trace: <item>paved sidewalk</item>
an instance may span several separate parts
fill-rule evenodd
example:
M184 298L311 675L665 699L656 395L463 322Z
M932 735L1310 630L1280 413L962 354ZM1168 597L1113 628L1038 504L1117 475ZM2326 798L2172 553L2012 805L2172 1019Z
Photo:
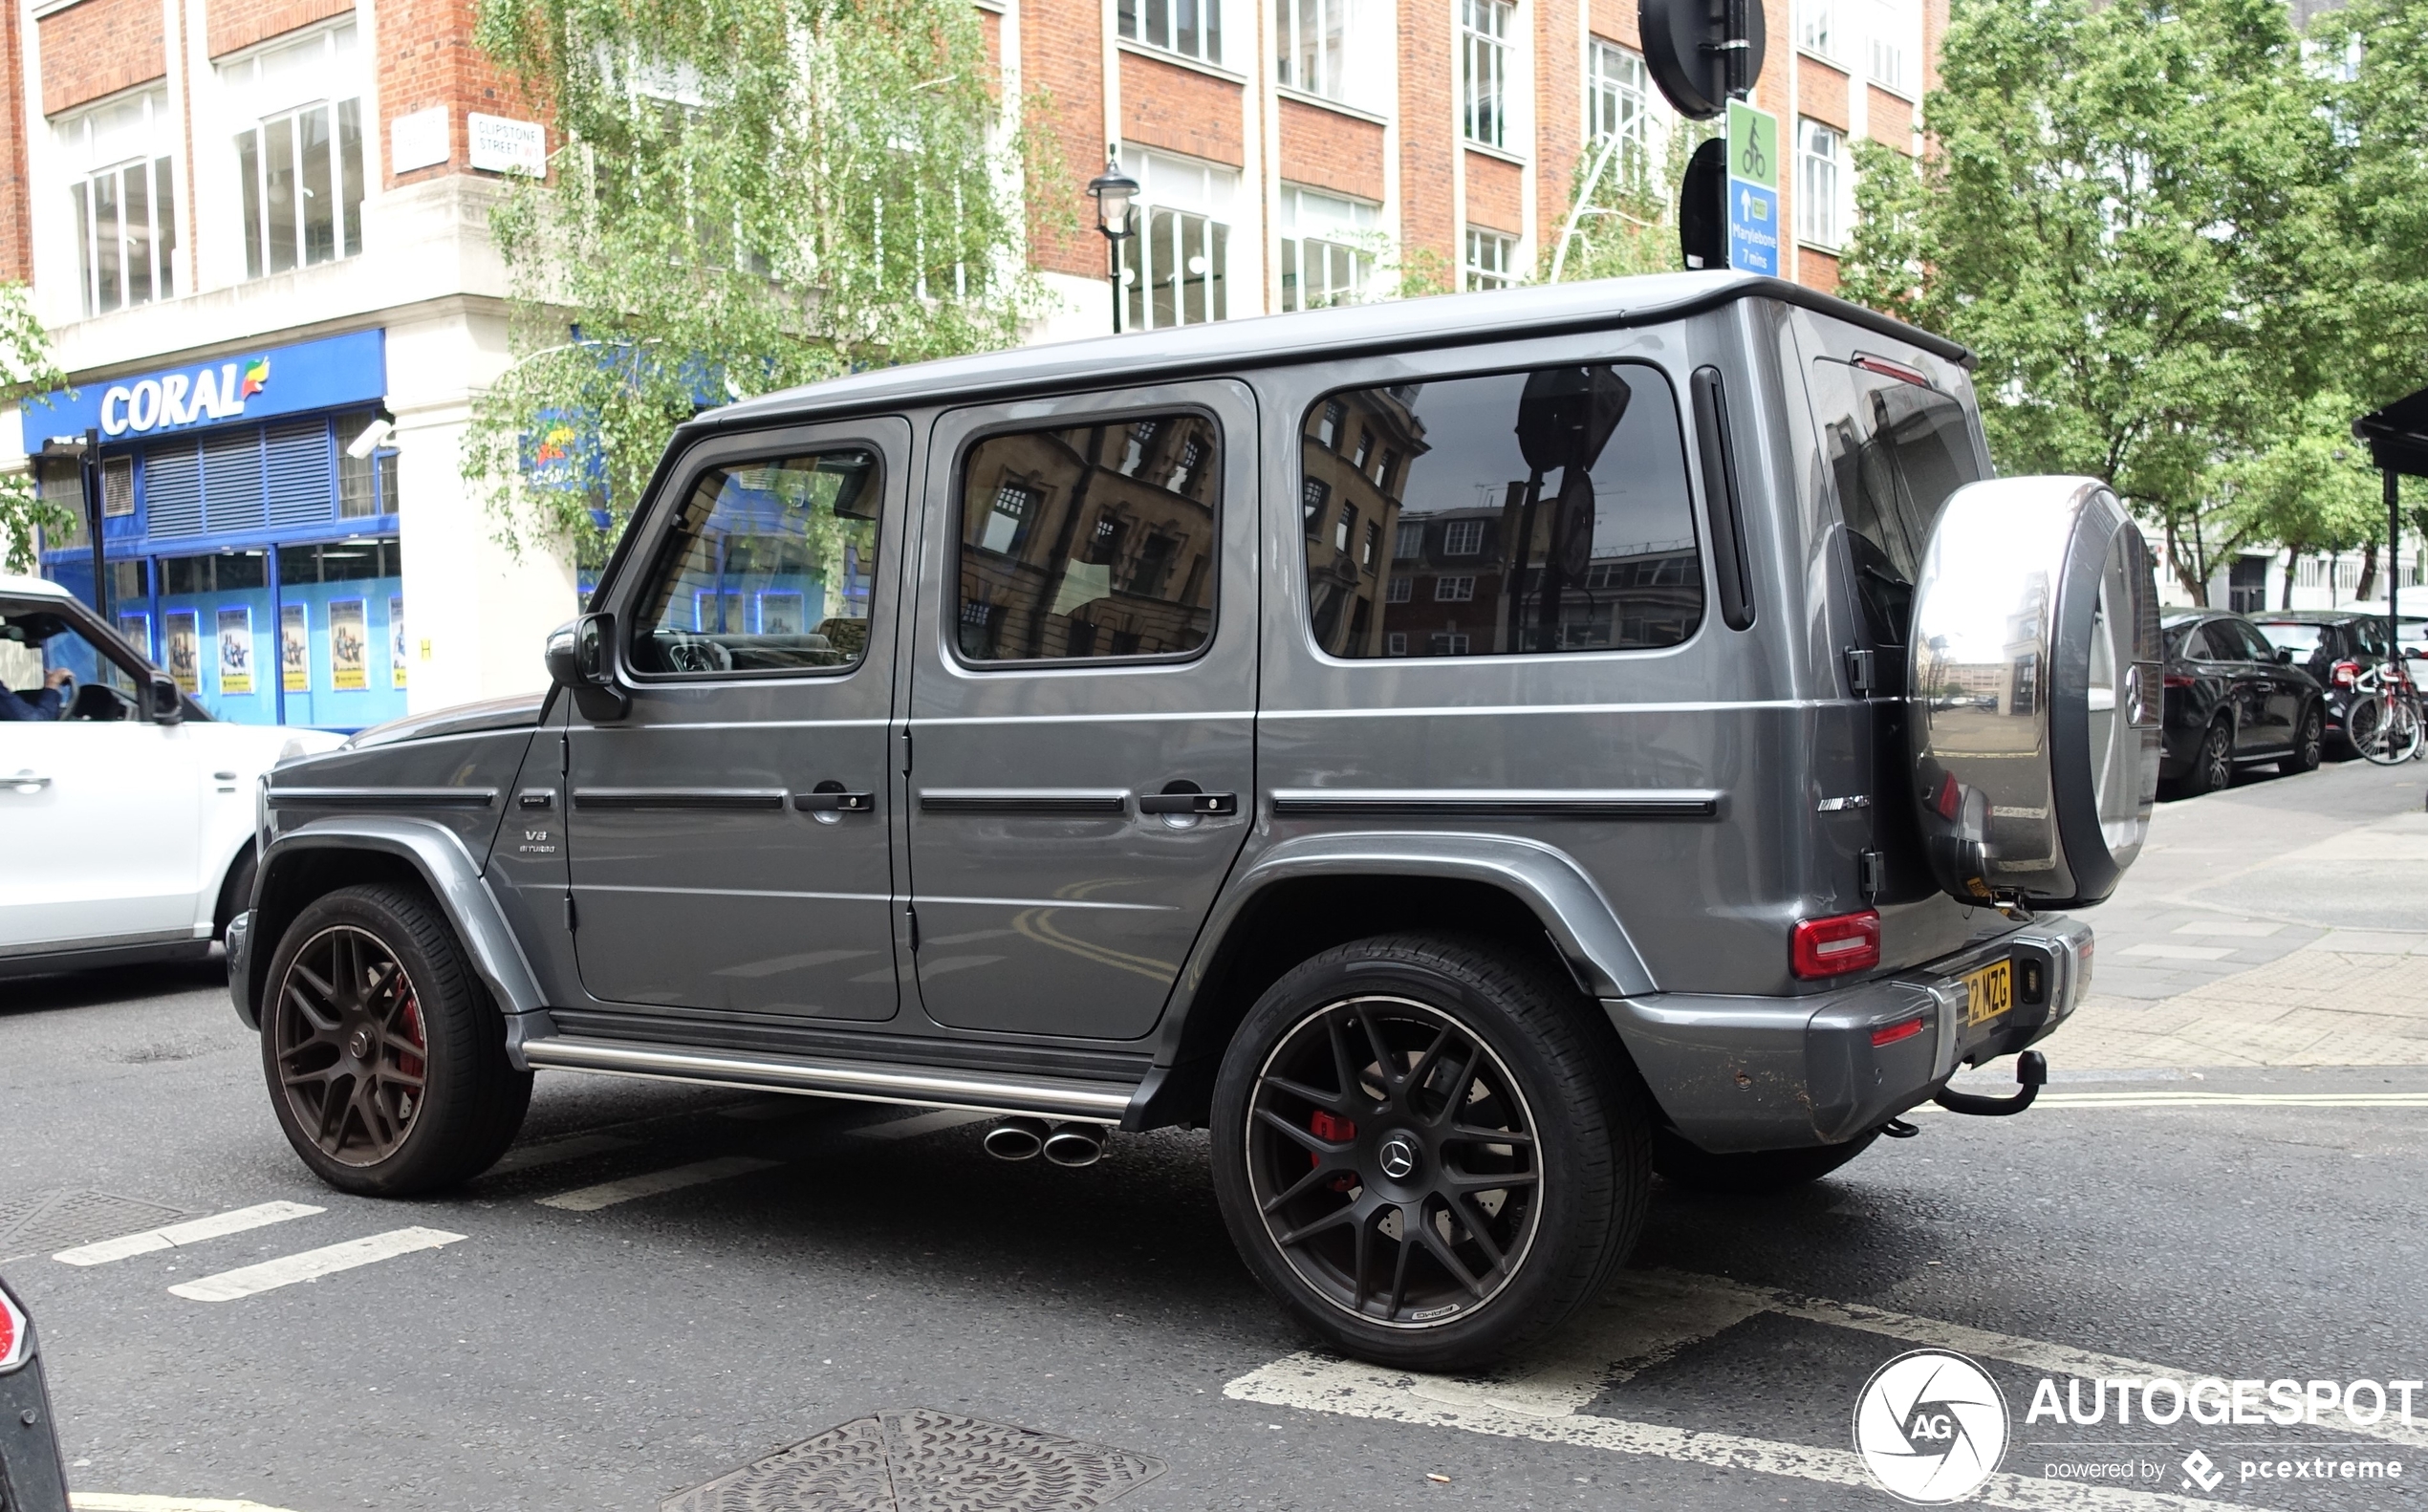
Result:
M2159 806L2150 847L2112 901L2085 915L2099 936L2090 1000L2043 1048L2062 1070L2320 1066L2428 1066L2428 823L2420 768L2384 769L2352 763L2303 777L2259 780L2210 797Z

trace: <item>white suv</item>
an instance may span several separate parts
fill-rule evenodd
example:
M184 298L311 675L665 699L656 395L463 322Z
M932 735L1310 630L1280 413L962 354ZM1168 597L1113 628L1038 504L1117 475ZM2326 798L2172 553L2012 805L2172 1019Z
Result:
M215 722L72 594L47 580L0 574L0 685L21 718L0 718L0 977L135 961L205 956L250 894L256 778L285 754L317 753L341 744L336 733ZM57 672L69 679L46 694Z

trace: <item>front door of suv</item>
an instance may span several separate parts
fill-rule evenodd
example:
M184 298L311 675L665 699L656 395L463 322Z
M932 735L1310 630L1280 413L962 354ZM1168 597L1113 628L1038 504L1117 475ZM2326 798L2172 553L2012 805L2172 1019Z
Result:
M1251 802L1256 661L1256 409L1246 386L1225 380L952 411L932 431L910 694L910 877L920 998L933 1020L955 1027L1122 1040L1148 1033L1245 834Z
M618 676L631 702L623 718L590 721L576 711L567 731L568 852L577 957L584 988L603 1004L748 1026L790 1020L885 1020L898 1008L885 773L892 664L892 557L902 516L910 429L897 419L715 440L687 455L640 529L605 604L618 631Z

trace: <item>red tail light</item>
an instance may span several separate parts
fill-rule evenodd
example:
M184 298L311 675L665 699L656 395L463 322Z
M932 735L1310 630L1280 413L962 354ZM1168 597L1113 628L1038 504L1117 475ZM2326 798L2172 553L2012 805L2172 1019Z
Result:
M2333 685L2340 687L2350 687L2353 685L2360 669L2356 661L2347 659L2335 662L2330 669L2330 680Z
M1895 1044L1920 1034L1924 1029L1926 1021L1924 1017L1916 1018L1876 1029L1872 1033L1871 1042L1875 1048Z
M5 1292L0 1290L0 1372L13 1371L24 1362L30 1344L30 1327L24 1315Z
M1876 911L1867 911L1801 921L1795 925L1791 941L1791 969L1796 977L1808 979L1832 977L1876 967L1880 961L1880 920Z

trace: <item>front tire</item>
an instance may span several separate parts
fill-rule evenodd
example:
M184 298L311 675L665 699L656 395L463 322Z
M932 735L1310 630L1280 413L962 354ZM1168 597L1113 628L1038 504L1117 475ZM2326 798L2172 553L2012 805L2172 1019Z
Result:
M503 1022L445 920L424 894L380 883L345 888L314 901L288 926L269 968L262 1018L263 1062L273 1107L292 1146L324 1181L349 1193L401 1197L449 1186L484 1171L510 1143L528 1108L532 1074L515 1070L506 1057Z
M1228 1047L1215 1091L1212 1121L1214 1181L1228 1229L1246 1264L1299 1325L1341 1351L1396 1367L1446 1371L1480 1365L1545 1334L1600 1288L1636 1242L1647 1207L1651 1169L1648 1101L1618 1049L1568 983L1486 941L1406 935L1371 938L1320 953L1287 974L1263 996Z
M1878 1136L1875 1131L1845 1143L1787 1150L1723 1154L1707 1153L1666 1128L1655 1132L1653 1160L1654 1172L1672 1184L1697 1191L1741 1195L1773 1192L1813 1181L1837 1170L1870 1148Z
M2322 708L2315 702L2307 707L2298 729L2294 754L2285 766L2289 772L2305 773L2316 770L2322 764L2324 752L2324 721Z

